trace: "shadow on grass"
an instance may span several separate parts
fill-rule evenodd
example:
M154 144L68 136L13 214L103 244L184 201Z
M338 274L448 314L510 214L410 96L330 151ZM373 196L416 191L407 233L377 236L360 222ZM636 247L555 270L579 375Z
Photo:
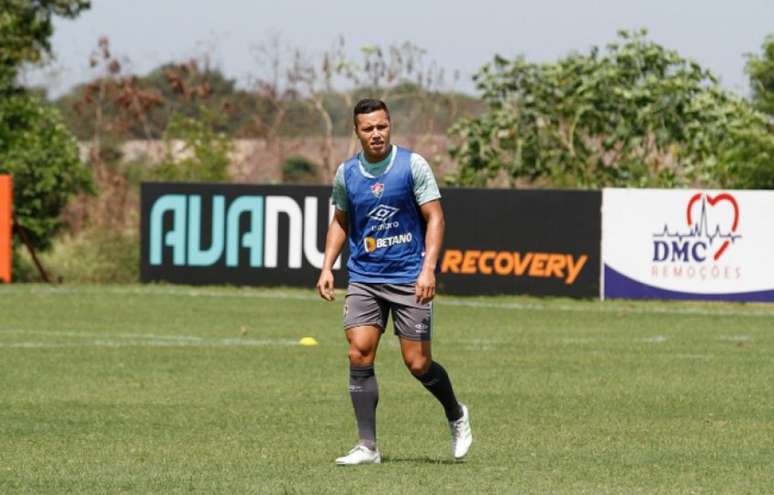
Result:
M382 456L382 463L399 463L422 464L451 465L464 464L464 461L459 461L448 459L431 458L427 456L421 457L402 457Z

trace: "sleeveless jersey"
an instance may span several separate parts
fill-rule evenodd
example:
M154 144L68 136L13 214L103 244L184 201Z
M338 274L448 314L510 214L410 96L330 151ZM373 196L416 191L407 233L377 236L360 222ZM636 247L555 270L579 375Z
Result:
M422 268L424 253L425 222L416 202L410 162L411 151L397 146L394 162L381 176L371 178L363 175L357 154L344 163L344 174L348 206L350 256L347 265L351 282L404 284L415 282Z

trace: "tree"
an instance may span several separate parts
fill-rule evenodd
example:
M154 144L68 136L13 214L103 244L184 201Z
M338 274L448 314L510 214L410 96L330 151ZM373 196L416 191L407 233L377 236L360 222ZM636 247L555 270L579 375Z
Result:
M351 111L357 98L368 96L387 100L397 88L403 90L402 98L409 96L405 90L415 90L409 95L419 103L425 103L432 92L443 81L443 71L434 63L425 61L425 51L409 41L384 48L378 45L361 47L362 62L358 62L348 55L345 39L340 36L334 44L317 58L310 58L300 50L295 50L292 64L288 71L288 80L300 92L309 108L318 115L322 124L323 145L321 150L322 178L326 184L332 180L339 162L334 156L334 135L341 133L350 137L347 155L354 153L357 144L352 131ZM408 120L417 119L416 112L433 108L427 105L413 105ZM347 86L337 90L337 85Z
M97 49L92 53L89 63L92 68L99 68L103 73L100 77L83 86L79 101L75 106L77 111L88 119L91 130L90 136L92 144L90 154L92 165L101 165L103 154L103 141L114 141L126 134L128 129L138 126L145 139L151 139L151 126L147 115L155 108L162 105L162 99L158 91L141 88L138 84L136 76L123 76L121 61L111 53L108 39L100 36Z
M250 47L256 66L262 68L262 73L252 76L251 80L252 92L256 101L256 110L252 115L252 127L256 135L264 137L272 148L282 131L290 106L298 100L298 92L293 79L287 76L288 69L284 61L291 57L291 49L280 37L278 33L273 33L263 42Z
M61 226L60 213L75 192L90 189L90 172L80 164L77 142L66 128L59 114L53 109L36 98L18 95L13 98L0 98L0 157L0 173L10 173L14 178L14 210L17 221L24 228L35 247L46 248L50 246L51 237Z
M39 62L45 55L50 53L49 39L53 32L52 17L56 15L69 18L73 18L90 6L90 0L0 0L0 90L12 89L15 84L15 79L20 65L27 62Z
M740 105L728 127L726 144L719 155L718 162L718 184L724 187L747 189L774 189L774 133L772 129L771 118L750 108L746 103Z
M759 56L754 54L748 56L748 60L745 68L750 80L752 92L752 98L755 105L759 110L774 118L774 35L768 35L765 39L762 45L762 52Z
M90 6L86 0L0 0L0 173L11 173L14 177L14 208L17 226L24 228L34 246L43 249L50 245L52 235L61 227L60 214L70 197L79 191L88 190L91 184L89 172L81 165L77 143L65 126L58 112L16 84L16 76L20 65L27 62L36 62L50 52L49 38L52 33L52 17L56 15L71 18Z
M229 79L217 69L209 67L206 61L194 59L179 63L165 63L155 68L145 75L137 75L125 72L125 57L119 57L111 52L107 38L100 38L97 48L89 59L92 69L98 71L90 82L77 86L54 102L64 115L72 131L82 140L94 140L95 135L106 132L113 141L132 139L160 139L172 116L177 113L198 118L202 109L226 116L217 129L233 135L245 134L255 104L246 92L236 89L236 81Z
M230 139L222 133L215 131L216 116L207 114L203 109L204 118L196 119L178 114L174 114L164 134L164 140L166 149L164 161L154 169L154 178L169 181L207 182L220 181L226 181L230 178L228 172L229 154L232 150L232 144Z
M730 144L721 156L720 162L725 165L720 183L728 187L774 189L774 35L768 35L762 45L762 54L749 54L745 69L749 77L752 91L752 103L757 112L742 104L736 114L742 116L734 121L729 133Z
M476 74L475 79L488 110L478 118L462 119L452 130L460 142L451 151L459 166L454 182L464 185L483 185L497 182L515 186L517 182L565 187L714 185L732 177L731 170L740 165L726 161L741 158L739 145L751 137L744 127L752 124L751 132L760 129L761 119L747 102L721 89L715 76L694 62L649 40L645 30L633 33L621 30L618 42L609 44L604 52L595 47L587 54L573 53L554 63L534 64L519 58L508 60L498 56ZM769 146L756 135L758 146Z

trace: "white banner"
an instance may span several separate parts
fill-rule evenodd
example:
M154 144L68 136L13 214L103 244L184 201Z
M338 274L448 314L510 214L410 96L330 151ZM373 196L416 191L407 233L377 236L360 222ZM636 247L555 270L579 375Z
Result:
M603 189L602 224L603 298L642 298L717 299L759 301L774 301L774 191L665 190L647 189Z

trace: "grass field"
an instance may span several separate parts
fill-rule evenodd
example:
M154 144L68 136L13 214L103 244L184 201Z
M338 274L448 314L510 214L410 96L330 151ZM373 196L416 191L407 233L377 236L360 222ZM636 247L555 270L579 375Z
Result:
M774 488L774 307L767 305L605 302L515 298L439 298L436 305L435 358L448 369L460 398L470 406L475 442L465 463L451 463L448 432L440 406L404 369L394 335L385 335L377 362L380 391L378 430L384 461L380 466L335 467L331 461L355 444L355 427L347 387L346 345L340 327L341 301L326 305L310 291L150 286L92 287L0 286L0 492L45 494L82 493L589 493L771 493ZM295 345L305 335L320 341L314 348Z

